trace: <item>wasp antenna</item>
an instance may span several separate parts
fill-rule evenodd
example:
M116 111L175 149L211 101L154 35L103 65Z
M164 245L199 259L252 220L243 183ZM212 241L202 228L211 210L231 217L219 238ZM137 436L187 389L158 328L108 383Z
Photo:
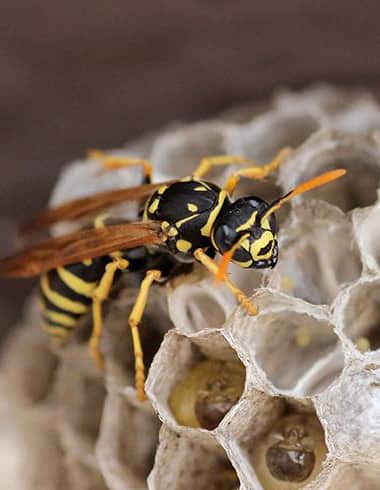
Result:
M266 218L296 196L302 194L340 178L346 174L346 169L337 169L322 174L298 185L297 187L279 199L273 202L263 215L262 219Z

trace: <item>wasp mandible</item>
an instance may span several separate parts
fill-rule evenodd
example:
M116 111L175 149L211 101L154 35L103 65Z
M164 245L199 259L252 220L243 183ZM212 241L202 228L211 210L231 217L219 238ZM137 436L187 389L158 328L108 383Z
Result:
M139 271L144 273L137 298L128 320L131 331L135 358L135 370L137 397L144 400L145 369L138 327L144 312L150 288L154 282L165 282L176 274L180 264L199 262L227 286L240 304L251 316L257 314L257 308L227 276L228 263L232 261L244 268L270 268L276 265L278 258L277 227L274 213L292 198L343 176L346 171L342 169L332 170L303 183L274 202L268 203L256 196L247 196L231 201L240 178L262 179L277 169L292 150L286 147L270 162L261 166L243 157L226 155L203 158L191 177L159 184L151 184L152 164L147 160L108 156L98 150L91 155L100 159L105 170L126 166L140 165L144 168L145 184L132 188L106 192L75 200L55 208L46 210L23 227L23 231L35 231L62 220L75 219L117 203L130 200L146 200L141 222L108 225L103 219L96 219L93 228L46 240L20 253L0 260L0 277L28 277L40 274L41 295L45 328L52 336L64 338L75 328L80 318L92 307L93 325L89 348L97 366L103 367L103 358L99 346L103 326L102 304L109 296L111 288L121 271ZM202 179L213 166L245 165L230 176L222 188ZM217 252L223 256L220 265L213 259Z

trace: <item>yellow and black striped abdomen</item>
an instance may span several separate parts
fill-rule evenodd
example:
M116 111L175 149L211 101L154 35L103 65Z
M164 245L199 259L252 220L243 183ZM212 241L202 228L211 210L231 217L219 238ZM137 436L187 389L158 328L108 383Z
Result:
M41 276L40 282L40 286L42 305L43 325L49 334L57 338L64 339L77 324L79 319L91 308L93 294L105 270L106 265L111 259L108 257L102 257L84 262L63 267L52 270Z

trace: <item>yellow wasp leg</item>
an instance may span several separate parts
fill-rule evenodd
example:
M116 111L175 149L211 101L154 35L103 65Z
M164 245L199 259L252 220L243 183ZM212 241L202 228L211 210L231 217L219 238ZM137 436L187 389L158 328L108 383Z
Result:
M250 179L262 179L272 172L274 172L293 151L291 148L287 147L281 150L274 158L271 162L261 166L255 165L239 170L230 176L225 184L224 189L226 191L231 195L232 195L236 187L239 182L241 177L244 177Z
M104 365L104 359L102 354L99 349L100 340L103 326L102 309L102 304L109 296L110 291L114 281L114 277L117 270L124 270L128 268L129 263L127 260L120 258L116 258L113 262L107 264L105 272L102 277L99 284L94 292L92 305L93 319L93 329L89 344L91 355L97 368L103 369Z
M217 166L227 165L242 164L251 164L255 163L245 157L241 156L225 155L221 155L219 156L212 156L203 158L196 169L193 173L193 177L199 178L203 178L204 175L210 171L212 167Z
M87 152L87 157L93 159L97 159L101 161L102 165L105 170L113 170L118 169L123 167L136 166L142 166L144 172L144 176L150 181L152 176L153 171L153 167L151 163L147 160L139 158L125 157L120 156L110 155L100 150L92 149Z
M129 317L128 321L131 331L134 351L135 359L135 379L137 396L140 401L144 401L146 397L144 388L145 380L145 370L143 358L143 354L138 327L145 310L146 305L150 288L154 281L160 280L161 275L161 271L157 270L148 270L141 284L139 292L135 303Z
M236 298L239 303L249 314L253 316L258 314L258 308L250 302L248 297L227 277L222 280ZM203 265L214 275L216 275L218 271L218 264L212 259L201 249L197 249L194 253L194 257Z

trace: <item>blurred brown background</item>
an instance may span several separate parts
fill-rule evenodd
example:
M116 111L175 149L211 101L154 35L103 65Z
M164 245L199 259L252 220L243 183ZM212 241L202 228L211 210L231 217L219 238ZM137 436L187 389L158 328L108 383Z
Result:
M80 155L89 147L115 147L147 130L157 128L173 120L193 120L207 116L247 100L261 100L280 86L300 87L317 80L334 81L344 85L369 87L377 94L380 87L380 33L379 26L380 2L366 0L358 1L304 0L255 2L251 0L163 0L134 2L126 0L90 1L2 0L0 7L0 157L1 166L0 249L1 254L10 252L14 220L31 214L44 205L60 168L64 162ZM19 314L18 307L30 284L22 281L1 282L0 297L1 327L4 331Z

